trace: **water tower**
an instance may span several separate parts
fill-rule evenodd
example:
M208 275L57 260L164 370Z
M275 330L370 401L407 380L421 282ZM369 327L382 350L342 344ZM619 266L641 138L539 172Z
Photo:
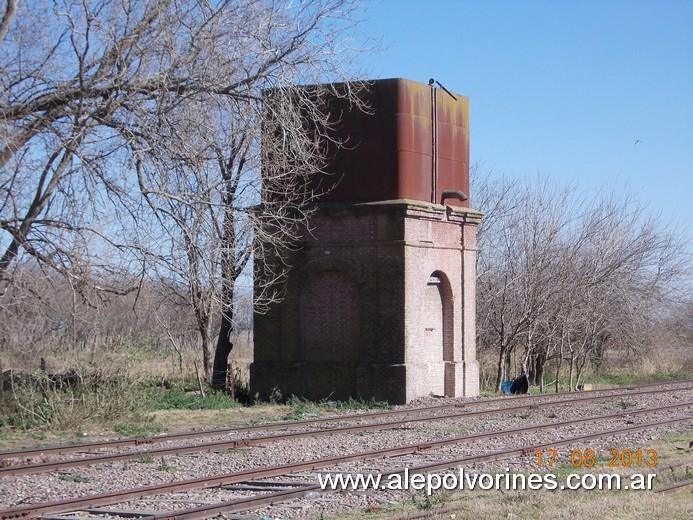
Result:
M469 207L469 98L442 89L404 79L375 80L364 95L369 111L347 110L337 130L350 144L337 152L329 168L341 179L337 187L321 197L310 227L288 260L292 266L283 301L254 318L254 360L251 366L251 393L267 398L275 387L286 397L292 394L312 400L357 398L383 400L396 404L429 395L457 397L479 395L479 375L475 343L476 230L482 215Z

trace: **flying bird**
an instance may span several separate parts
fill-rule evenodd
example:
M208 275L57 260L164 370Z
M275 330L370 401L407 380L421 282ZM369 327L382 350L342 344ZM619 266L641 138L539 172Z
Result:
M634 146L635 148L637 144L641 143L641 140L637 139L636 141L635 139Z

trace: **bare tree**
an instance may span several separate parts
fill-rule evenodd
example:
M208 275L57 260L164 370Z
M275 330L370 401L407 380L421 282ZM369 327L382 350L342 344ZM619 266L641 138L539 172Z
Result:
M537 321L542 313L555 304L560 292L560 279L555 275L559 273L560 250L565 234L575 217L574 188L558 189L551 187L546 180L541 180L535 186L516 184L502 187L500 191L505 200L502 204L496 203L494 210L501 214L492 215L491 226L482 227L478 282L479 297L487 325L485 340L497 345L497 363L496 390L500 389L501 382L505 377L509 357L515 346L524 344L523 363L536 351L534 343Z
M643 209L634 197L626 192L604 190L602 197L590 198L570 188L553 187L545 178L527 185L492 179L477 184L487 216L480 233L479 278L479 337L482 348L492 349L497 358L496 389L505 377L515 349L522 348L521 362L529 364L531 380L543 390L545 369L549 364L554 368L556 390L560 384L561 372L567 361L569 386L579 380L587 361L598 363L606 350L634 353L642 352L651 340L651 333L660 315L665 314L685 288L688 259L682 239L676 228L666 224L656 217L643 218Z
M245 275L251 258L281 252L306 216L303 205L315 195L305 179L323 166L326 148L322 128L334 122L310 90L293 89L294 84L344 80L357 51L350 44L356 6L349 0L304 0L300 2L233 0L219 2L106 0L95 2L60 0L50 5L20 4L15 14L9 1L1 28L7 33L0 49L0 169L0 276L5 287L13 281L12 272L26 258L72 278L77 285L123 292L137 288L152 265L187 290L203 343L205 366L209 376L214 326L219 326L215 382L224 377L234 321L233 308L237 281ZM259 303L270 301L279 295L273 283L282 279L282 272L264 273ZM261 139L270 162L261 166ZM334 90L335 94L356 99L350 90Z
M32 3L20 4L0 49L0 172L0 282L6 287L12 280L11 271L27 256L40 265L72 278L78 288L88 285L102 289L127 290L135 287L131 274L137 271L132 263L144 249L133 231L146 228L138 202L131 197L133 178L127 175L128 146L108 122L114 119L127 120L160 85L152 71L150 53L157 59L151 43L164 30L161 26L167 5L163 2L146 6L114 1L91 4L65 1L51 4Z
M13 19L16 15L18 6L18 0L6 0L5 12L0 23L0 44L4 41L6 35L9 29L9 27Z
M216 389L226 385L228 356L232 348L231 336L237 325L235 308L238 283L247 294L254 284L254 308L261 312L271 303L281 298L281 284L289 266L282 262L262 262L264 258L284 258L286 249L296 240L298 231L306 223L311 211L309 204L319 194L313 182L316 173L322 172L330 151L337 145L327 130L339 120L321 100L325 94L346 98L360 107L358 82L329 84L315 87L295 87L297 79L336 77L347 56L338 51L346 19L336 28L326 22L345 4L341 2L313 2L313 9L296 12L292 9L276 12L276 5L256 13L250 47L240 57L261 53L268 43L256 48L257 42L271 42L274 49L267 59L272 61L278 45L284 58L245 82L246 96L242 99L228 97L191 101L177 109L186 114L180 117L192 126L193 135L180 129L156 147L142 145L138 170L139 188L160 219L169 244L166 267L186 281L202 341L205 373ZM211 345L215 326L218 338L212 360ZM262 270L252 273L249 266L254 258ZM241 69L239 63L229 74Z

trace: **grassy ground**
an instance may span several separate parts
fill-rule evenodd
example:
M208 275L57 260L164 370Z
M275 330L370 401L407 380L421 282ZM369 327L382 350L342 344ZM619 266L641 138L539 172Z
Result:
M386 404L350 400L342 403L312 403L291 397L286 404L261 403L245 406L224 395L207 392L204 399L200 396L192 362L184 364L189 369L181 375L179 368L170 357L139 351L97 360L77 360L83 364L66 363L64 367L78 367L83 377L76 387L52 387L43 371L30 372L36 376L0 390L0 451L29 446L76 443L120 436L141 436L166 432L207 429L280 420L294 420L330 414L335 409L384 408ZM672 495L660 495L643 491L488 491L440 492L428 497L420 493L408 497L400 494L378 511L362 511L330 517L336 520L380 520L407 513L430 513L429 518L457 520L466 519L636 519L689 519L693 508L693 486ZM590 374L583 380L597 388L688 378L692 375L688 365L664 366L660 364L629 370L620 367ZM693 460L693 451L689 446L690 436L670 436L641 448L658 450L658 467L663 468L676 460ZM686 467L658 473L655 488L671 482L693 478L693 462ZM236 360L242 380L244 375L244 361ZM601 472L611 473L608 467Z
M161 379L148 379L126 367L117 367L109 370L84 371L87 375L74 387L54 387L48 384L45 374L34 374L35 379L14 383L12 388L0 391L0 442L43 441L77 438L92 435L111 436L117 434L124 436L141 436L170 431L220 427L254 421L284 419L290 420L300 419L307 415L320 415L330 408L364 409L385 407L386 403L371 403L353 400L341 403L310 403L294 398L290 399L287 406L272 406L268 403L256 403L252 406L246 406L224 395L207 391L204 398L200 396L197 381L192 375L181 381L168 381L165 387L160 385ZM659 372L639 375L605 374L592 380L595 389L620 385L652 382L690 377L688 373L674 372L670 373ZM247 398L247 389L240 385L238 396L244 392ZM483 394L493 395L488 389ZM534 394L539 389L532 387Z
M208 391L203 399L196 391L186 390L183 384L178 388L170 389L143 387L132 390L139 400L139 406L114 420L82 420L74 424L78 417L64 418L69 428L38 426L24 429L8 426L0 428L0 451L32 446L47 446L59 444L88 442L107 438L144 436L163 433L221 428L276 421L289 421L328 415L340 410L363 410L388 408L387 403L368 401L351 400L343 402L314 403L291 397L284 404L260 402L245 406L225 395ZM76 399L74 395L55 391L48 397L59 414L68 406L63 401Z
M226 396L207 391L204 399L200 396L195 363L200 353L192 350L177 353L172 351L122 345L117 349L99 352L70 351L44 352L42 363L30 357L13 356L3 351L0 365L4 372L0 392L0 442L10 443L55 442L98 436L139 436L170 431L217 427L282 418L289 420L324 413L330 406L357 409L382 407L387 404L355 401L314 404L294 399L285 407L260 403L247 407ZM637 366L615 361L604 365L599 373L586 372L583 382L592 384L594 389L693 377L693 365L690 353L663 351L638 361ZM253 400L247 390L248 365L252 359L252 337L237 337L232 357L234 372L239 382L237 396L246 403ZM76 373L76 380L65 382L54 378ZM483 388L483 395L493 395L493 389ZM554 386L546 386L545 392L554 392ZM538 387L530 387L532 393L538 393ZM275 402L284 401L277 394ZM482 356L482 368L486 365Z

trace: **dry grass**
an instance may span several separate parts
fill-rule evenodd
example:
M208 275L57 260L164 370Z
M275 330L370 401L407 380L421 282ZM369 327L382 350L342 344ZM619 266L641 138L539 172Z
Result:
M267 422L280 420L288 413L289 407L282 405L267 405L254 406L221 410L164 410L153 412L153 416L156 423L161 425L165 431L169 432L195 430L201 430Z
M645 373L673 373L678 372L693 375L693 348L689 345L686 346L680 345L679 346L664 348L651 351L643 357L640 370Z
M62 374L72 369L86 372L95 367L111 372L124 370L130 374L135 381L145 376L152 381L179 380L196 377L195 362L202 371L202 351L197 348L187 348L179 353L172 349L154 349L134 344L125 343L94 351L74 349L57 349L43 348L40 357L29 352L0 351L0 370L5 371L11 370L16 373L33 373L39 370L43 359L47 374ZM241 332L233 340L234 346L230 358L235 370L244 382L248 380L248 369L253 357L253 333Z
M662 495L646 492L631 493L627 492L550 492L544 491L502 492L481 492L473 491L451 495L438 501L440 505L427 510L426 520L523 520L527 519L546 520L650 520L654 519L671 520L689 520L693 501L693 491L684 490L676 494ZM416 508L412 500L405 506L392 506L386 511L373 513L363 512L352 512L341 515L325 515L314 517L326 520L385 520L408 514L423 513L421 508ZM445 513L436 513L435 509L446 509Z
M142 435L164 432L171 433L176 432L212 429L262 423L282 420L291 410L290 406L263 404L250 407L243 407L220 410L159 410L142 417L143 424L133 421L133 428L155 425L157 431L145 431ZM37 429L26 431L2 431L0 435L0 451L18 449L26 447L34 447L39 443L43 446L48 446L76 442L84 442L123 437L124 433L114 431L111 425L102 423L98 424L82 424L80 430ZM126 436L138 435L134 433Z
M481 518L491 520L524 519L528 518L544 520L583 520L592 518L633 520L670 519L690 519L690 492L687 498L682 495L667 496L650 493L635 496L622 493L588 492L571 492L566 496L560 494L544 492L513 492L475 500L473 504L462 502L459 512L433 516L432 518L453 518L457 520L475 520Z
M0 385L0 436L11 439L21 437L17 432L43 430L78 432L88 431L109 432L114 428L126 428L140 434L151 428L158 430L174 424L175 418L162 425L150 420L150 403L155 387L182 388L196 383L198 369L202 377L201 351L196 349L176 351L129 344L119 344L110 349L102 349L90 352L77 349L44 350L39 358L20 353L1 352L0 365L4 373ZM232 356L235 376L242 383L248 380L249 355L252 351L252 335L243 334L236 338ZM201 418L200 422L219 425L224 419Z
M649 350L638 353L607 352L598 369L587 364L581 377L581 383L592 383L595 389L617 386L622 384L645 383L677 378L693 378L693 351L690 344L677 343L663 343L652 346ZM493 391L497 368L497 353L491 350L479 351L478 356L480 367L481 388L487 393ZM564 363L561 375L561 389L566 391L568 384L568 364ZM545 374L545 381L548 383L554 380L555 365L549 361ZM548 385L545 391L553 391L553 385ZM520 362L518 357L513 366L519 366ZM613 379L617 382L610 382L609 379ZM622 378L610 376L624 376ZM623 378L623 382L617 381Z
M424 518L442 520L506 520L510 519L571 520L597 519L602 520L649 520L654 519L689 520L693 506L693 486L689 486L673 494L661 495L646 491L572 491L568 490L552 491L489 491L473 490L454 492L446 491L435 494L427 500L421 493L388 506L382 512L351 512L339 515L323 515L322 518L337 520L383 520L411 513L430 513ZM690 435L671 435L648 444L644 449L657 449L659 472L655 481L655 489L673 482L693 478L693 462L686 467L669 470L663 469L680 460L693 460L693 449L689 448ZM604 467L592 469L581 473L614 473L613 468ZM646 472L633 467L628 473ZM444 513L435 514L435 509L446 509Z

